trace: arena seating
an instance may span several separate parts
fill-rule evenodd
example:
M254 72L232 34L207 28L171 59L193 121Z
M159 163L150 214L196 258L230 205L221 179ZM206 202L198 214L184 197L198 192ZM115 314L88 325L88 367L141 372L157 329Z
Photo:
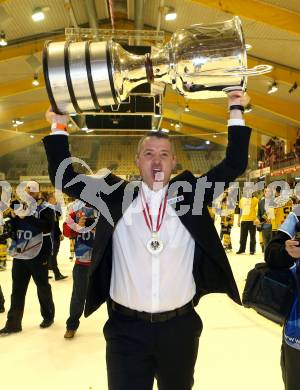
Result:
M97 172L100 168L107 167L117 175L137 176L139 173L134 161L138 142L141 137L113 137L89 137L84 135L80 136L70 137L70 144L71 154L81 159L87 163L93 172ZM42 144L35 144L24 149L17 154L13 154L6 156L7 163L2 165L7 165L6 177L11 180L18 180L20 176L48 176L47 162L44 149ZM217 164L224 156L224 150L186 150L185 145L191 142L190 137L179 137L174 139L174 145L177 158L177 164L174 173L178 173L183 170L187 169L197 174L202 174L206 172L213 166ZM82 173L87 171L80 164L76 164L76 169Z

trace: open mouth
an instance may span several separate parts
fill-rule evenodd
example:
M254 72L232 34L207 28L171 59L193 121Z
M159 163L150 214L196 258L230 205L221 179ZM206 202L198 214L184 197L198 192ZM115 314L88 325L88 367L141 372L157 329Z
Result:
M157 181L163 181L164 177L164 175L163 170L162 172L160 168L154 168L152 172L154 180Z

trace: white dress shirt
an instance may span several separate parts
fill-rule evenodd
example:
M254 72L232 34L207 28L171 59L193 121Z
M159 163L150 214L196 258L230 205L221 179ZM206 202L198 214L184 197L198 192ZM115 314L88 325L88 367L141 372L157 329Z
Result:
M173 208L167 203L166 210L162 224L157 236L163 243L165 249L158 255L152 255L147 249L147 244L151 237L151 233L144 218L141 191L138 196L128 208L118 223L113 234L113 247L112 270L110 293L111 298L116 302L131 309L154 313L166 311L181 307L190 301L194 297L196 290L195 282L193 276L193 264L195 244L194 240L180 220ZM141 183L149 206L153 221L153 226L156 227L158 212L160 205L164 198L167 187L155 192L149 189L147 185ZM245 126L244 119L228 119L228 126ZM69 135L65 130L52 131L52 135Z
M194 240L180 220L173 208L167 202L165 215L157 237L163 242L164 247L161 253L153 256L148 250L146 246L151 237L151 233L144 219L141 189L138 196L128 208L118 223L113 234L113 257L110 296L116 302L131 309L154 313L166 311L181 307L190 301L194 297L196 289L192 271L195 245ZM148 203L153 222L153 226L156 227L158 211L166 193L167 187L155 192L142 182L142 188Z
M245 122L244 119L240 119L234 118L236 119L228 119L228 126L245 126Z

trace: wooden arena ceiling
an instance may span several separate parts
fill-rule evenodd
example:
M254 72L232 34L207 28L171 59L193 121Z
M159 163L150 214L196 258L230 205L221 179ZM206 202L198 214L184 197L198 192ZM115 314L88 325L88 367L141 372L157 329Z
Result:
M273 135L286 139L289 145L293 144L300 124L300 0L164 0L164 5L174 7L177 12L177 19L171 22L161 21L161 30L165 31L167 36L179 29L197 23L212 23L229 19L234 15L239 15L242 20L246 43L253 45L248 57L248 67L264 63L273 65L273 71L265 76L249 78L248 91L252 98L253 111L247 115L247 123L262 134ZM42 79L41 52L45 39L64 40L64 27L70 27L75 20L78 25L88 27L87 7L93 0L0 0L0 31L4 31L9 45L0 49L0 141L0 156L40 140L42 134L47 132L48 126L44 119L44 113L49 104ZM182 122L181 131L188 134L202 134L206 132L213 132L217 133L226 131L226 100L189 101L190 113L184 112L186 101L180 96L168 88L164 101L164 127L170 126L170 120ZM135 4L139 1L129 0L94 0L96 14L94 18L100 28L111 28L110 5L115 29L135 29ZM156 29L158 22L158 10L161 0L145 0L143 18L144 29ZM31 20L32 10L37 7L49 7L44 21L36 23ZM25 123L17 128L17 133L28 133L28 137L17 138L16 130L12 125L12 119L21 118ZM274 94L268 96L267 91L274 79L280 89ZM37 88L32 86L33 74L38 72L41 83ZM299 87L289 92L294 84ZM73 17L70 12L70 3L73 10ZM29 134L35 134L35 138L30 138ZM258 136L254 142L259 142ZM220 136L220 143L224 142Z

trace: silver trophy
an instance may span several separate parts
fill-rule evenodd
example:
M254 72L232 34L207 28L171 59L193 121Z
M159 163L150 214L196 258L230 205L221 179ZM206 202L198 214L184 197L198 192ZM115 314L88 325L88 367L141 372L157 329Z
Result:
M102 106L114 105L123 102L135 87L145 83L161 83L169 84L187 99L204 99L225 97L225 90L236 85L245 90L248 76L263 74L271 71L272 67L267 65L260 65L251 69L247 69L247 54L240 18L235 16L232 20L207 25L198 24L179 30L173 34L169 42L161 49L152 46L151 53L144 55L136 55L127 51L119 44L111 40L106 41L56 42L46 42L43 54L43 62L45 81L50 102L54 111L61 114L84 113L95 113L100 112Z

